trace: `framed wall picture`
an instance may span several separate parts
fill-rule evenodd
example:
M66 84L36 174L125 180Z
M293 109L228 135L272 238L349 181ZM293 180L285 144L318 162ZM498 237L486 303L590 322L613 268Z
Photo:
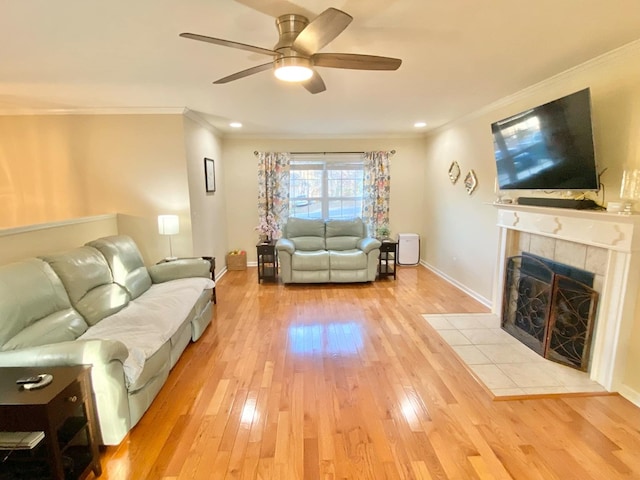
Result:
M206 192L215 192L216 188L215 181L215 167L214 160L209 158L205 158L204 161L205 176L205 180Z

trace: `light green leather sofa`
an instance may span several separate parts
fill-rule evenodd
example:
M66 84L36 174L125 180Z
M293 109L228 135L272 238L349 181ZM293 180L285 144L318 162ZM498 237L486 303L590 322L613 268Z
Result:
M134 240L125 236L104 237L67 252L29 259L0 267L0 366L39 366L45 374L48 366L90 364L102 443L106 445L117 445L144 414L163 385L169 373L190 341L196 341L212 319L212 290L216 284L210 279L210 263L199 259L178 260L146 268Z
M347 220L314 220L290 218L283 230L283 236L276 244L280 265L280 275L283 283L322 283L329 282L342 283L375 281L381 241L366 236L366 228L361 219Z

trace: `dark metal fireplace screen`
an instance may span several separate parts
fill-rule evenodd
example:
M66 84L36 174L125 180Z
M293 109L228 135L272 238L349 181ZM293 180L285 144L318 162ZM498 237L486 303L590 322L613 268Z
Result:
M584 371L588 370L591 343L598 298L598 293L588 285L567 275L571 275L584 281L584 274L590 275L593 283L593 274L576 269L577 274L571 274L570 267L527 254L508 259L505 277L504 296L502 318L502 328L533 350L546 358L572 367Z

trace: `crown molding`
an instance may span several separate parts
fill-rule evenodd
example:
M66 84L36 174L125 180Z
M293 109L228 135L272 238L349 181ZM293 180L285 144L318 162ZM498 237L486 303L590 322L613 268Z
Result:
M593 58L550 77L510 95L484 106L479 109L450 121L428 132L428 136L441 133L449 128L453 125L480 117L512 104L520 100L526 99L539 91L550 87L560 83L568 78L598 66L626 56L631 56L640 53L640 40L636 40L627 44ZM590 85L586 85L575 89L586 88Z
M225 133L221 131L209 122L202 116L199 112L191 110L187 108L184 108L183 114L187 117L195 122L204 128L209 130L216 135L223 137L225 136Z
M0 115L5 116L24 116L69 115L169 115L184 114L186 109L183 107L84 107L82 108L46 109L0 109Z

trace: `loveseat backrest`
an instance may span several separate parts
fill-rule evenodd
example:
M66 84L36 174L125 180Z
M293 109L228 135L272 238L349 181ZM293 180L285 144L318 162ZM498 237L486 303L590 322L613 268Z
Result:
M325 222L322 220L315 220L295 218L290 218L287 223L284 229L284 237L290 239L294 244L297 250L308 251L324 250L326 248L325 241Z
M330 250L348 250L357 248L358 242L365 237L365 227L363 221L359 218L351 220L326 220L326 247Z
M100 251L105 258L110 267L114 282L125 288L132 299L136 299L151 287L152 281L137 246L131 237L123 235L104 237L90 242L86 244Z
M61 253L40 257L50 265L62 282L66 290L72 305L84 318L89 325L94 325L104 318L119 311L129 303L129 296L126 290L118 284L114 283L110 268L105 258L97 249L88 246L84 246Z
M40 259L34 258L0 267L0 339L0 350L4 351L74 340L87 330L88 326L82 317L72 307L64 286L51 267Z

